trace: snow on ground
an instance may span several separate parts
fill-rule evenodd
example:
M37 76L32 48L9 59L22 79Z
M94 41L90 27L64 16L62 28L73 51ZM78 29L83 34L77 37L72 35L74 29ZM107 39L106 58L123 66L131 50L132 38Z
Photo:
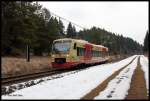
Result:
M128 95L128 91L130 87L131 79L135 69L136 69L137 65L137 59L139 58L136 58L133 62L119 73L119 75L117 75L114 79L109 82L107 87L106 87L104 91L102 91L99 95L94 98L95 99L123 99L127 96L125 95Z
M12 90L13 87L13 91L14 93L17 89L18 90L29 87L30 86L32 86L38 84L42 82L46 82L44 81L55 79L66 76L67 75L73 74L77 72L79 72L79 70L73 71L75 70L68 72L64 73L51 75L51 76L39 78L40 79L31 80L19 83L11 85L12 86L5 86L6 89L5 92L8 92Z
M148 58L142 55L140 59L140 63L143 71L144 71L146 84L147 92L148 95L149 93L149 69L148 62Z
M33 86L19 90L11 94L2 96L2 99L79 99L85 95L89 92L94 88L96 87L111 75L116 71L118 70L129 63L134 57L136 57L135 55L133 56L118 62L114 63L106 64L102 65L94 66L91 68L78 72L74 74L67 75L61 78L51 80L43 82Z

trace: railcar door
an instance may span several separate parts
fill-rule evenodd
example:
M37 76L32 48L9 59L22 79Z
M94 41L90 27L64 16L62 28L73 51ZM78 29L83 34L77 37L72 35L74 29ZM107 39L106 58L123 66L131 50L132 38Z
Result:
M85 47L84 61L85 59L87 61L92 59L92 45L88 44L85 44L84 48Z

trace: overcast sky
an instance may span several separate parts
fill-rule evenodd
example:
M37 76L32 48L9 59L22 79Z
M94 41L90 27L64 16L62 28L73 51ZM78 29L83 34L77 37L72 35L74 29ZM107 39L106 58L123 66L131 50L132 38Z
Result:
M47 1L43 2L39 2L39 3L52 12L73 22L86 28L90 28L93 26L100 27L98 28L103 28L108 31L115 32L113 33L121 34L126 37L129 37L135 40L141 44L143 44L146 33L146 32L148 29L148 20L149 22L148 13L148 2L50 2ZM63 21L65 24L69 22Z

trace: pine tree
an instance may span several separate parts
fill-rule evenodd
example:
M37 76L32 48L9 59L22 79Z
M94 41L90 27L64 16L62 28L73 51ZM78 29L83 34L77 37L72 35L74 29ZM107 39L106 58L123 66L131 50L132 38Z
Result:
M74 36L74 30L71 23L69 23L67 29L67 37L69 38L73 38Z
M64 27L63 23L59 18L59 23L58 21L59 25L59 29L60 37L65 37L64 31Z
M50 11L48 9L44 8L42 10L43 17L46 22L48 22L51 16Z
M77 38L77 34L75 26L74 25L72 29L73 31L73 38Z

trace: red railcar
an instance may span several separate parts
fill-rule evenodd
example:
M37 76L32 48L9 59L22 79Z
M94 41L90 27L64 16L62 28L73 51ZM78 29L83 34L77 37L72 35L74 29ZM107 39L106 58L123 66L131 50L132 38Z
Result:
M52 53L51 57L52 65L53 68L72 68L76 66L80 67L81 66L83 65L94 64L107 61L109 60L108 49L108 48L101 45L96 45L83 40L72 39L68 38L63 38L65 39L60 39L54 40L52 47Z

